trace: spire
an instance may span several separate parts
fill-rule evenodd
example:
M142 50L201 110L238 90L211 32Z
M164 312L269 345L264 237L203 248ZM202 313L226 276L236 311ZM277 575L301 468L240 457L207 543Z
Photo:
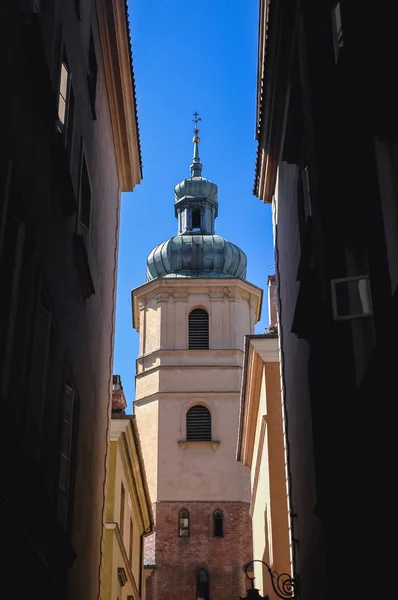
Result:
M202 170L202 165L200 161L199 154L199 146L200 139L198 136L199 131L198 126L198 122L202 120L199 116L198 111L192 114L194 117L193 122L195 123L193 140L194 146L193 156L192 163L190 166L191 174L192 177L200 177Z

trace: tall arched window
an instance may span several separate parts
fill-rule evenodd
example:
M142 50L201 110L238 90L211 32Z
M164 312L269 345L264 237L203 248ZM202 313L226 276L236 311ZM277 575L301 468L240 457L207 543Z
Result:
M216 537L223 537L224 532L223 529L224 516L222 511L220 510L215 510L213 514L213 535Z
M189 334L189 349L209 349L209 316L206 310L198 308L191 311L189 315L189 322L188 326Z
M182 537L189 537L189 514L188 510L184 509L182 509L179 513L179 536Z
M187 411L186 420L186 439L192 441L211 441L211 413L204 405L194 405Z
M209 581L208 574L205 569L200 569L197 574L196 591L196 600L209 600Z
M192 212L192 229L195 230L200 230L201 228L201 214L199 209L194 209Z

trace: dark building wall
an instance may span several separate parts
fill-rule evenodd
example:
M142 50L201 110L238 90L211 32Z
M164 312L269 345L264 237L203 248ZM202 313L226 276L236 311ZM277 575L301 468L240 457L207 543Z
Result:
M374 12L360 11L356 3L340 0L344 43L336 61L333 42L332 13L335 3L306 1L298 3L270 2L263 97L263 124L270 118L273 126L260 126L259 145L279 166L273 209L277 218L275 237L282 352L282 365L286 410L296 567L302 578L302 598L330 598L351 588L353 571L361 572L369 562L369 550L383 546L381 531L388 531L393 512L388 490L394 442L388 398L396 387L394 342L397 333L396 256L394 250L398 236L396 216L397 194L391 175L395 162L394 150L397 136L396 90L392 90L390 71L396 68L397 45L393 27L392 7L383 1ZM372 316L336 322L332 308L332 279L368 274L372 299ZM302 176L308 168L311 211L306 215ZM366 572L367 589L378 590L379 582L375 572ZM281 50L280 40L290 39L288 49ZM322 561L327 565L327 579L322 579ZM324 557L314 562L314 553L319 556L324 545ZM375 502L369 505L369 493Z
M196 598L196 579L199 569L206 569L209 580L209 599L214 600L227 600L244 595L248 581L242 568L252 559L252 545L251 520L248 504L240 502L159 502L152 505L155 514L156 528L155 557L156 567L152 576L152 599L157 600L167 597L172 597L181 600L188 598ZM224 537L213 537L213 512L222 509L224 516ZM179 537L179 513L181 509L189 510L189 537Z
M314 451L312 431L312 420L308 376L308 363L310 348L307 341L298 337L292 331L299 288L297 278L301 248L297 190L300 182L300 170L298 165L282 162L279 169L274 206L274 233L277 271L279 284L278 291L278 307L280 335L281 360L283 364L283 372L282 381L286 414L286 425L288 437L288 468L290 477L292 542L295 555L295 568L302 578L307 597L318 597L318 585L324 571L322 560L323 539L319 518L314 512L317 499L314 466ZM307 584L311 581L311 589Z
M106 448L113 355L114 315L119 209L119 183L94 2L38 2L39 12L34 13L34 3L7 1L0 7L0 50L2 65L2 83L0 93L0 191L1 205L0 322L1 426L0 481L2 522L6 524L2 536L7 555L0 568L5 591L10 585L15 597L23 597L27 590L17 583L22 561L31 594L45 598L63 597L93 599L98 595ZM72 144L57 130L59 80L63 55L67 58L75 100ZM88 233L81 225L83 221L83 151L91 190ZM88 74L90 70L90 43L94 45L97 67L95 98L91 96Z

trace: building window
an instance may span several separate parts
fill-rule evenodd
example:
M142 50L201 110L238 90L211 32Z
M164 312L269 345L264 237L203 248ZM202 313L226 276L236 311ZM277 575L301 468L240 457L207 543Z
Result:
M192 211L192 215L191 220L192 218L192 223L191 225L193 230L200 230L201 228L201 217L200 210L198 209L196 209Z
M91 188L86 159L83 151L82 154L81 170L80 183L79 205L78 212L78 233L84 237L87 250L88 248L88 239L90 223L91 209Z
M70 89L70 73L68 63L65 52L62 60L59 84L58 101L58 128L60 131L64 131L66 127L68 108L69 97Z
M58 132L62 133L64 135L65 147L66 145L69 161L71 158L74 128L75 106L75 95L65 50L64 50L59 82L58 103L58 118L56 127Z
M179 513L179 536L182 537L189 537L189 514L188 510L184 509L182 509Z
M332 10L332 20L333 36L334 44L335 60L337 64L340 51L344 46L344 41L342 25L341 13L340 2L338 2Z
M196 600L209 600L209 579L206 570L202 569L197 572L196 593Z
M133 545L133 524L132 519L130 519L130 523L129 540L129 563L131 567L132 565Z
M216 510L213 514L213 533L214 537L223 537L224 534L223 527L224 516L222 511L220 510Z
M68 379L65 387L62 414L61 443L59 474L59 483L58 487L59 491L58 500L58 513L60 520L66 529L69 525L71 517L72 501L74 477L74 468L77 438L77 413L78 405L76 393L70 380Z
M191 311L189 315L189 349L209 349L209 316L206 310L198 308Z
M90 37L89 48L88 65L88 69L87 78L89 94L93 118L96 119L95 106L96 92L98 69L93 35L91 30Z
M204 405L195 405L188 410L186 418L187 440L190 441L211 441L211 413Z
M124 529L125 508L125 490L122 482L121 484L121 488L120 507L120 519L119 526L122 539L123 539Z

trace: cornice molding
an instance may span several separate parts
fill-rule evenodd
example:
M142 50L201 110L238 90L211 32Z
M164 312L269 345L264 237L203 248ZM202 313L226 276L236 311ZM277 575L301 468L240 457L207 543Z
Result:
M138 123L135 107L134 92L134 85L131 68L130 55L129 33L127 28L126 9L124 0L98 0L96 4L100 38L104 67L105 78L113 136L118 174L120 191L132 191L135 185L140 183L142 177L141 170Z
M145 301L150 298L159 296L161 293L176 294L186 294L186 300L193 293L206 293L217 301L221 299L219 293L227 294L231 301L235 301L244 298L251 303L255 310L255 317L256 323L261 317L261 313L263 290L248 281L233 278L220 280L214 279L176 279L160 278L145 283L131 291L131 296L133 320L133 326L139 333L140 327L140 318L139 303Z

